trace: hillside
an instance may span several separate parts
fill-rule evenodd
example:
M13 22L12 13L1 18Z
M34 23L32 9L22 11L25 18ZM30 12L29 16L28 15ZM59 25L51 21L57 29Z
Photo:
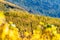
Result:
M0 24L4 24L4 25L2 25L1 29L0 29L0 33L2 33L0 35L2 34L2 36L0 36L0 38L1 40L60 40L60 18L53 18L53 17L49 17L49 16L43 16L44 15L32 14L32 13L27 12L26 10L21 10L22 8L21 9L17 9L18 7L16 7L14 8L14 6L11 6L12 5L6 4L6 5L4 5L5 3L0 3L0 19L1 19L1 21L0 21L1 23ZM5 6L8 5L9 7ZM12 9L11 7L13 7ZM4 20L2 21L2 20ZM11 34L11 36L10 35ZM3 15L4 15L4 16ZM3 18L3 19L2 19ZM0 25L1 26L1 25ZM16 25L16 26L15 25ZM2 31L1 31L2 30Z
M34 15L34 14L31 14L29 12L26 11L18 10L17 9L11 9L11 10L9 10L9 12L7 12L5 14L6 15L6 19L8 23L8 21L12 21L14 24L16 24L17 27L20 33L20 38L22 38L23 40L43 40L43 39L46 40L47 38L46 37L42 37L42 36L47 36L48 37L48 40L56 40L59 39L60 36L58 36L58 35L60 35L60 19L59 18L51 18L51 17L42 16L42 15ZM57 32L57 34L55 34L55 31ZM57 39L54 39L55 37L57 37ZM47 32L47 35L46 35L46 32ZM42 35L41 33L43 33ZM53 35L55 35L54 37ZM51 38L51 36L53 37ZM42 38L40 38L41 36ZM51 27L52 27L52 30ZM42 28L44 28L42 29ZM52 31L50 32L50 31ZM54 34L53 33L54 32ZM39 35L41 35L39 36ZM41 27L41 28L40 27ZM57 28L56 28L57 27ZM57 29L57 30L56 30ZM45 30L45 31L44 30ZM46 31L47 30L47 31ZM49 32L48 31L49 31ZM52 32L52 33L51 33ZM51 33L51 34L50 33ZM51 35L52 34L52 35ZM50 35L50 36L49 35ZM56 35L57 35L57 36Z

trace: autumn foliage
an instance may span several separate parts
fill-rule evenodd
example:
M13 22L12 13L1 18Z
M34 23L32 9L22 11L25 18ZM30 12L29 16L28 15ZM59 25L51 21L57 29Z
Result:
M17 12L17 10L11 10L10 8L9 12L1 11L0 12L0 20L1 18L0 23L0 40L60 40L60 32L59 27L60 29L59 25L60 27L59 22L60 19L56 18L52 18L43 16L39 15L41 16L37 15L29 14L29 13L25 11L21 11L21 10ZM51 23L51 20L55 20L53 21ZM2 21L3 20L5 21ZM57 21L56 22L56 20L57 20ZM54 24L54 22L55 22L55 23Z

